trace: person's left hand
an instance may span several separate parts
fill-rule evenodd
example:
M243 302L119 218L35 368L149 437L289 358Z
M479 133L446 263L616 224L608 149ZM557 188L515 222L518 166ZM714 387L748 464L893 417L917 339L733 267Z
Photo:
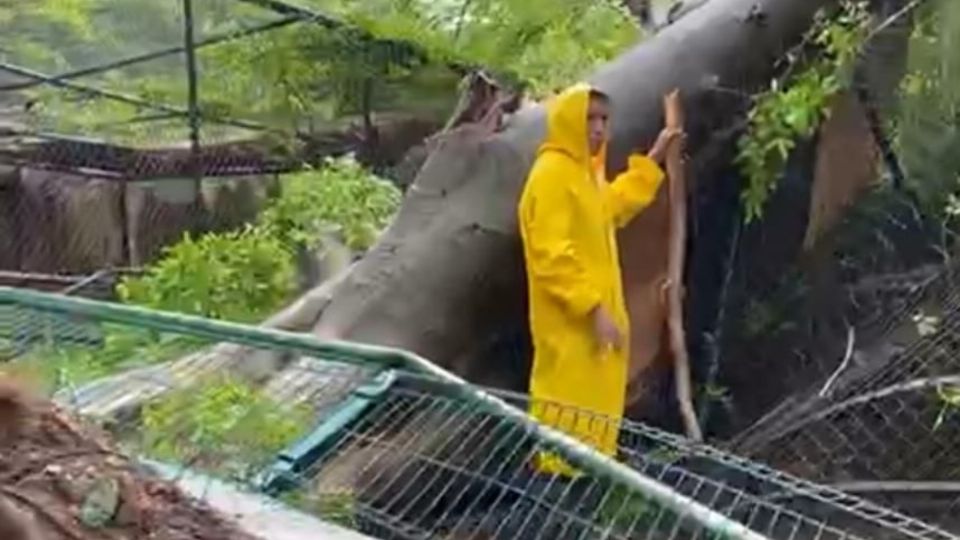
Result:
M647 156L658 163L663 163L667 152L671 144L680 144L682 153L686 140L686 135L684 131L679 129L664 128L658 136L653 146Z

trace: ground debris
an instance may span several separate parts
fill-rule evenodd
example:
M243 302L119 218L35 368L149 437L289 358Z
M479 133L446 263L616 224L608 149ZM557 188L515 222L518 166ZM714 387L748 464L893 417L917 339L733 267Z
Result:
M16 381L0 374L0 537L4 540L147 540L256 540L219 515L201 501L190 498L169 483L146 473L115 449L105 434L85 425L51 403L35 398Z

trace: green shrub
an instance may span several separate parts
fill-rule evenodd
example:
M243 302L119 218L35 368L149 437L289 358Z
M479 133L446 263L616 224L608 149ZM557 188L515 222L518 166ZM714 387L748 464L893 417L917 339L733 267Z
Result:
M166 249L163 258L149 267L144 276L125 280L118 287L122 301L152 308L240 322L254 322L262 319L289 298L294 288L294 266L291 251L262 228L249 227L240 231L206 234L196 239L187 234L182 241Z
M323 168L287 175L282 182L282 194L265 209L258 222L284 245L291 248L298 247L315 248L325 233L339 235L350 249L359 250L371 247L381 229L387 226L397 209L401 196L396 187L366 170L351 157L329 159Z
M146 406L143 412L144 451L153 458L184 463L237 480L248 480L278 452L301 436L311 421L310 411L304 407L289 407L276 402L244 383L224 378L210 381L176 391Z
M280 196L270 202L255 224L241 231L206 234L196 239L187 234L182 241L166 249L162 258L148 268L144 276L125 280L117 287L122 301L147 307L239 322L256 322L273 312L289 299L295 288L295 253L298 248L317 248L325 234L340 235L350 248L360 250L370 246L395 213L400 200L399 189L365 170L351 157L329 160L323 169L288 175L282 179L283 190Z
M125 326L103 325L103 344L98 347L55 341L36 345L25 354L16 359L16 369L30 373L42 385L45 392L51 394L65 387L77 386L125 370L172 360L197 349L205 344L203 340L171 334L162 335Z

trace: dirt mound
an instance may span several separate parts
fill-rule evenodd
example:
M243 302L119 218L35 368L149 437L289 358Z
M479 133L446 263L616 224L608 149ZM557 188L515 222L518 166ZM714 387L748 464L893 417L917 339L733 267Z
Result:
M147 475L112 446L105 435L79 423L47 401L35 398L14 381L0 374L0 537L4 540L123 540L127 539L190 540L255 540L252 536L243 533L200 501L191 499L167 482Z

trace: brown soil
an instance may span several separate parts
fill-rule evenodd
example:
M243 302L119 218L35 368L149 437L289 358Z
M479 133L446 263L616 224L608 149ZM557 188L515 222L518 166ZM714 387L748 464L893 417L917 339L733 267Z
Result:
M127 458L119 453L104 434L80 423L47 401L35 398L6 376L0 375L0 540L147 540L253 540L200 501L189 498L169 483L146 475ZM93 499L108 501L96 521L83 513ZM110 495L97 497L105 491Z

